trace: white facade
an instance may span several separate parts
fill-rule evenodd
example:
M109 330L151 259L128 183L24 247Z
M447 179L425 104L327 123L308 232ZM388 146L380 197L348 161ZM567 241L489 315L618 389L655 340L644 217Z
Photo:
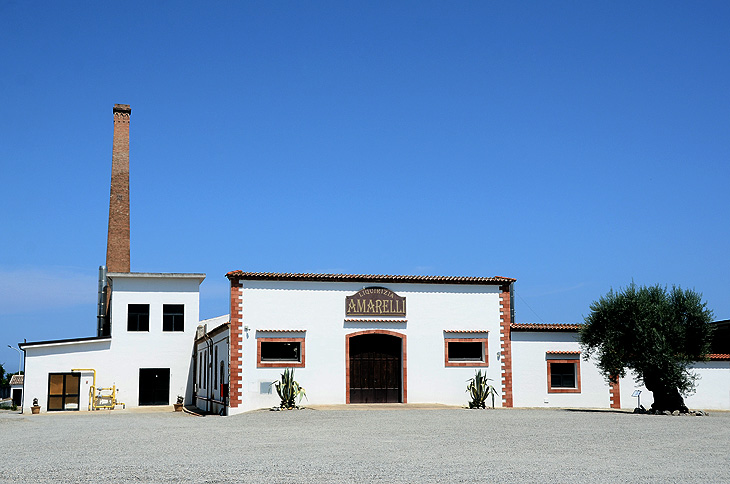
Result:
M228 395L230 348L230 332L229 315L200 321L198 334L195 343L195 351L193 365L193 404L199 409L208 413L225 414Z
M592 361L585 361L581 353L577 332L549 331L517 331L513 329L511 334L514 407L548 407L609 408L610 402L609 386ZM574 361L577 366L577 384L573 392L551 388L548 362L555 361Z
M500 288L511 283L505 277L491 283L457 284L442 282L401 283L389 280L341 282L324 277L320 280L298 280L295 275L291 280L251 280L244 277L232 279L234 306L231 313L232 340L240 332L239 342L232 341L231 372L231 414L258 408L277 406L280 400L270 384L278 379L286 367L294 367L295 378L306 390L308 404L350 404L350 362L348 354L353 337L365 334L382 334L396 338L401 344L398 374L400 385L396 401L411 403L439 403L461 405L467 404L466 383L478 369L486 371L496 389L500 389L500 363L497 358L500 348L500 323L505 304ZM407 308L404 316L347 316L345 299L366 288L383 288L405 298ZM482 362L461 361L450 366L445 360L447 340L471 340L485 342ZM300 362L267 363L262 360L260 345L277 341L298 343L301 349ZM240 386L236 389L237 374ZM495 403L501 405L499 397Z
M89 403L89 390L93 382L93 369L96 373L96 388L117 387L117 400L131 407L147 404L172 404L178 395L192 395L192 353L199 312L199 286L205 274L108 273L108 283L111 291L110 306L111 336L20 344L25 353L26 372L24 410L28 410L35 397L44 412L50 407L61 407L65 410L87 410ZM147 307L147 327L131 327L129 312L134 307ZM63 377L64 393L59 398L58 375L72 375ZM170 308L183 313L170 315ZM54 390L49 394L53 374ZM163 317L163 311L168 311L168 317Z

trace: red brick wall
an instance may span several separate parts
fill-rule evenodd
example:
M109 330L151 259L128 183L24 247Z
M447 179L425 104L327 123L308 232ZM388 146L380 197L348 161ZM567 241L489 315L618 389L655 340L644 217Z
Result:
M131 111L130 105L115 104L113 109L114 125L112 163L107 247L106 264L108 272L130 272L130 212L129 189L129 134Z
M620 385L619 378L615 376L615 382L609 382L610 408L619 409L621 408L620 395Z
M230 358L229 367L230 371L229 388L229 406L236 409L242 402L242 382L243 378L240 358L242 354L243 331L242 310L242 284L236 280L231 280L230 301Z
M500 289L500 343L502 379L502 405L506 407L513 407L512 377L511 344L511 331L510 327L511 321L510 285L502 285Z

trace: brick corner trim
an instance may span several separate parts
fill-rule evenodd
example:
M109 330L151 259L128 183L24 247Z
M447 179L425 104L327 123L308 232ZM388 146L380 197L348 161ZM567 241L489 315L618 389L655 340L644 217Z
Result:
M500 288L499 298L500 304L500 341L501 363L502 391L502 404L506 407L513 407L512 369L511 348L511 285L502 285Z
M231 278L230 301L230 332L229 391L229 406L236 409L242 402L242 371L240 358L242 357L243 346L242 291L242 283Z
M620 392L620 381L617 375L615 378L615 384L613 381L609 381L609 388L610 408L615 409L621 409Z

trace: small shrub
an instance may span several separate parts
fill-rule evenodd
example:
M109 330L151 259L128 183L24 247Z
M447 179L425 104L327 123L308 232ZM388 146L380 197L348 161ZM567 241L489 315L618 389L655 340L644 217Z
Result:
M492 385L487 382L492 380L486 377L486 372L482 374L481 370L477 370L475 376L468 380L467 391L472 399L469 403L469 408L485 408L485 401L490 395L492 400L492 408L494 408L494 401L495 395L498 395L497 391Z
M296 401L297 397L301 403L302 397L306 398L306 393L304 388L299 385L299 383L294 380L294 370L292 369L286 368L280 380L272 382L272 385L274 385L281 400L280 408L292 409L297 407Z

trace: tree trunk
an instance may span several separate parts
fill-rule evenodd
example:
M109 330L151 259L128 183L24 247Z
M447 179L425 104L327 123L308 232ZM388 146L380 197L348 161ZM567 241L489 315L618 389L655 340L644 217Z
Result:
M682 413L688 413L689 411L684 402L683 398L676 387L668 387L661 382L658 377L646 378L644 382L647 389L652 392L654 401L651 407L652 410L657 412L668 411L672 412L676 410Z

